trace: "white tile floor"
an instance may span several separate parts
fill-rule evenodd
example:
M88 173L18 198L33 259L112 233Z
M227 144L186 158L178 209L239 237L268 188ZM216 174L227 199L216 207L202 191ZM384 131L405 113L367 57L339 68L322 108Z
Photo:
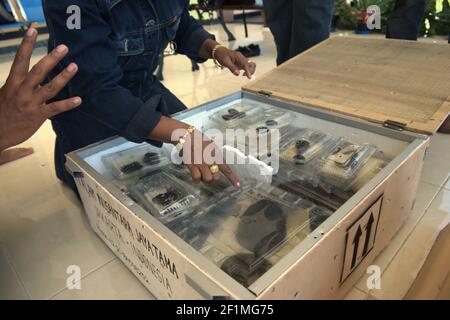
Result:
M48 121L34 136L22 145L36 148L33 155L15 162L0 166L0 299L150 299L153 298L92 231L81 206L73 194L58 182L54 174L53 155L54 134ZM375 261L383 270L383 290L376 292L366 290L364 276L346 299L388 298L399 297L411 282L411 273L406 272L411 265L419 265L424 258L424 246L417 246L433 241L444 224L449 222L450 212L450 183L447 179L450 169L450 136L437 134L433 140L424 170L414 213L389 246ZM189 59L180 56L166 58L164 84L176 94L189 107L201 104L239 90L248 81L244 78L236 78L224 70L218 71L210 61L201 66L198 72L191 72ZM250 25L250 39L244 39L242 26L232 25L232 29L239 40L229 46L234 47L252 42L262 46L262 56L251 59L259 65L256 77L275 67L275 50L270 32L257 25ZM67 269L69 265L78 265L81 269L81 290L66 289ZM0 84L5 80L11 61L3 56L0 60ZM207 28L225 43L226 37L221 28L215 26ZM35 52L34 63L43 55L43 48ZM402 286L396 284L402 277Z

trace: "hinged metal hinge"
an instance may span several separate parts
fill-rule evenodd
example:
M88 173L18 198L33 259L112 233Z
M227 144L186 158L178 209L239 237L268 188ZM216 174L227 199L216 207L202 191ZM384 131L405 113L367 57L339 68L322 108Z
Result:
M391 120L386 120L383 124L384 127L395 130L400 131L404 131L406 127L406 123L403 123Z
M260 94L268 97L270 97L272 94L272 92L264 90L261 90L257 92Z

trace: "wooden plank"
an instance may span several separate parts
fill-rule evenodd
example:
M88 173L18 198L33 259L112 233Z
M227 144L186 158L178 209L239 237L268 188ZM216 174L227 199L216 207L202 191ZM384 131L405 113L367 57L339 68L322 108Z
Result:
M391 120L405 123L408 130L429 134L434 134L450 112L450 46L438 44L426 44L412 41L377 39L333 37L292 59L246 86L242 89L253 92L267 91L277 98L321 108L379 123Z

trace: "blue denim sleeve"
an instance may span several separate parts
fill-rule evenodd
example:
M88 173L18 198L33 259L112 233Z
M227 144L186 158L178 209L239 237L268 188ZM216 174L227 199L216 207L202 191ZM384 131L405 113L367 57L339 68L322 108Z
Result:
M188 7L185 7L181 15L181 19L180 23L175 40L175 42L177 45L177 52L186 55L190 58L197 62L203 62L207 59L200 58L198 54L203 43L208 39L215 39L214 35L209 33L193 18L189 15Z
M145 141L162 116L160 110L165 110L162 106L164 99L161 94L155 94L147 101L143 101L134 95L130 91L119 84L123 74L121 69L117 62L117 51L109 37L111 29L101 16L96 0L43 0L43 6L50 35L49 50L60 44L64 44L69 47L69 53L50 76L54 76L71 62L77 63L79 69L77 74L68 85L65 92L70 96L79 96L83 98L83 103L78 110L111 128L130 141L139 143ZM66 25L67 16L66 11L69 6L74 4L79 5L82 13L80 30L69 30Z

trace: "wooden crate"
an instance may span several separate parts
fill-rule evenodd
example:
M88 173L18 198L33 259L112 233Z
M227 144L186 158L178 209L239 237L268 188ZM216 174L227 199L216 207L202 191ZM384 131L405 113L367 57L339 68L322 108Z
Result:
M249 287L244 287L184 241L122 192L104 176L99 159L101 155L131 144L120 138L114 138L69 154L67 166L75 178L82 200L94 230L139 279L156 297L164 299L208 299L225 296L235 299L331 299L343 297L367 269L379 253L385 248L412 211L424 158L430 137L421 133L434 133L450 111L448 95L450 91L449 52L448 46L426 45L405 41L336 38L328 40L293 59L249 85L241 92L198 107L177 115L178 119L192 123L206 117L230 102L242 99L266 103L298 113L304 122L334 134L351 135L358 139L367 139L384 149L393 156L387 166L315 230ZM429 61L417 67L417 61Z

